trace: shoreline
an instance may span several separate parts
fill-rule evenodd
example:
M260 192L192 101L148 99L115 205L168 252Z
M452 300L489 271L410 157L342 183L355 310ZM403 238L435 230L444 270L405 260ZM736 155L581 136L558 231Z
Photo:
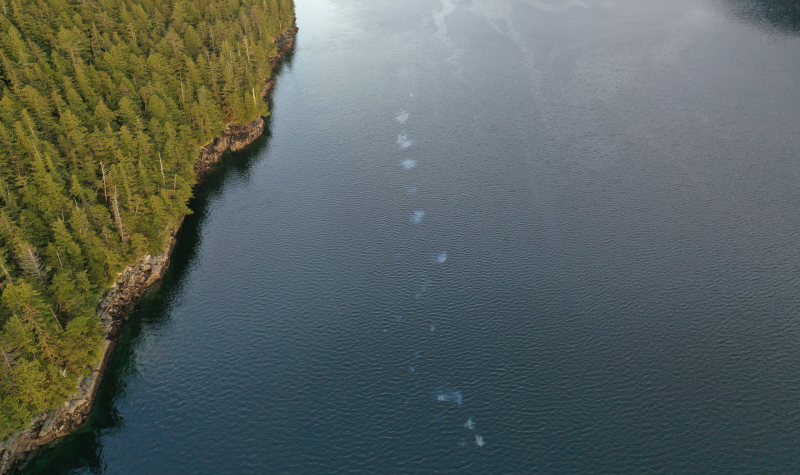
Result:
M8 437L0 443L0 475L22 466L28 461L36 450L69 434L82 426L88 419L93 409L98 390L117 342L117 334L127 312L139 297L144 295L153 284L161 280L166 273L176 241L176 235L183 222L183 217L171 232L170 241L160 255L145 256L119 273L113 286L102 294L95 312L106 329L102 356L89 375L78 381L77 391L58 407L36 415L26 428ZM194 168L197 186L208 171L220 161L225 152L242 150L261 136L267 127L264 117L258 117L247 124L228 124L225 133L200 149ZM262 100L269 104L275 83L274 70L281 60L293 49L297 32L296 17L293 22L274 43L278 49L276 54L268 59L274 71L264 82L262 89Z

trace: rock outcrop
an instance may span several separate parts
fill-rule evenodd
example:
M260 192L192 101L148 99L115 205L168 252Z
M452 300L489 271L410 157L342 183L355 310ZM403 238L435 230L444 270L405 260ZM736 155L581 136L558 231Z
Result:
M261 136L265 129L265 120L261 117L243 125L229 124L226 131L221 137L215 138L212 142L201 149L199 157L194 169L198 177L202 176L218 162L227 150L237 151L242 149L254 141Z

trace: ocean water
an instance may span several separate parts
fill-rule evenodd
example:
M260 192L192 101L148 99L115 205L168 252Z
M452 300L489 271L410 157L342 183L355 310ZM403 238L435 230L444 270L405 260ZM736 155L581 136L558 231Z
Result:
M90 422L81 431L40 452L23 473L61 474L590 473L794 473L800 460L800 350L800 5L797 1L713 0L297 0L298 45L279 71L268 135L242 153L232 154L201 184L182 232L168 277L131 312Z

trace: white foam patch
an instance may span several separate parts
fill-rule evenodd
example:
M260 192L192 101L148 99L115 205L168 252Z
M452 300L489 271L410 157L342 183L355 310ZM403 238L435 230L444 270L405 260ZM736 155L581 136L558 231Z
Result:
M411 159L407 159L403 161L402 160L401 165L407 170L409 170L415 167L416 167L417 163L416 160Z
M434 262L437 263L441 264L446 262L448 256L446 251L442 251L440 252L434 256Z
M450 403L458 405L462 405L462 394L457 390L445 390L436 392L435 397L438 402L443 402Z
M425 211L421 210L416 210L412 215L410 219L411 223L417 224L421 223L425 215Z
M401 124L405 124L408 121L409 117L409 113L404 110L401 110L395 118L395 120Z
M404 135L398 135L397 139L397 143L400 149L403 150L408 149L413 143L413 142L409 140L408 136Z

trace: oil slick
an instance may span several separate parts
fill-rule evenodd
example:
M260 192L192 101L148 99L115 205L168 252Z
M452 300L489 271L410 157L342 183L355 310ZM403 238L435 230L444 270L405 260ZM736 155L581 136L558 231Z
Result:
M463 402L462 394L457 390L442 390L436 392L436 401L441 402L449 403L461 406Z
M398 135L397 141L398 147L402 150L408 149L412 144L412 143L408 138L406 135Z
M417 164L416 160L411 159L407 159L403 161L402 160L401 165L407 170L409 170L415 167Z
M460 391L450 388L439 388L433 394L436 403L458 406L463 406L463 397ZM472 418L468 418L462 426L467 430L471 431L475 438L475 442L478 447L485 447L485 442L483 437L475 432L475 424ZM400 150L407 150L414 144L405 132L401 132L397 136L396 144ZM447 262L448 254L446 250L440 250L429 255L429 262L436 264L443 264ZM421 224L426 214L425 210L416 210L411 214L409 221L414 224ZM430 284L427 273L422 273L422 281L421 288L415 294L415 298L419 299ZM402 109L395 115L395 120L400 124L406 124L410 116L406 110ZM400 165L406 170L411 170L417 166L417 160L408 158L401 161ZM407 187L406 193L413 196L418 191L416 187ZM445 418L441 415L434 415L433 422L444 422ZM467 445L467 440L462 437L458 445L464 449ZM403 322L403 316L395 314L393 316L397 322ZM416 373L415 367L408 365L407 369L408 373ZM430 333L436 332L436 325L430 324ZM418 361L421 352L416 351L414 356ZM414 383L415 388L420 387L420 380ZM403 70L403 74L407 74L407 71ZM413 93L408 95L413 98ZM394 257L399 258L399 253ZM382 329L385 334L387 329ZM406 403L410 402L406 398Z

